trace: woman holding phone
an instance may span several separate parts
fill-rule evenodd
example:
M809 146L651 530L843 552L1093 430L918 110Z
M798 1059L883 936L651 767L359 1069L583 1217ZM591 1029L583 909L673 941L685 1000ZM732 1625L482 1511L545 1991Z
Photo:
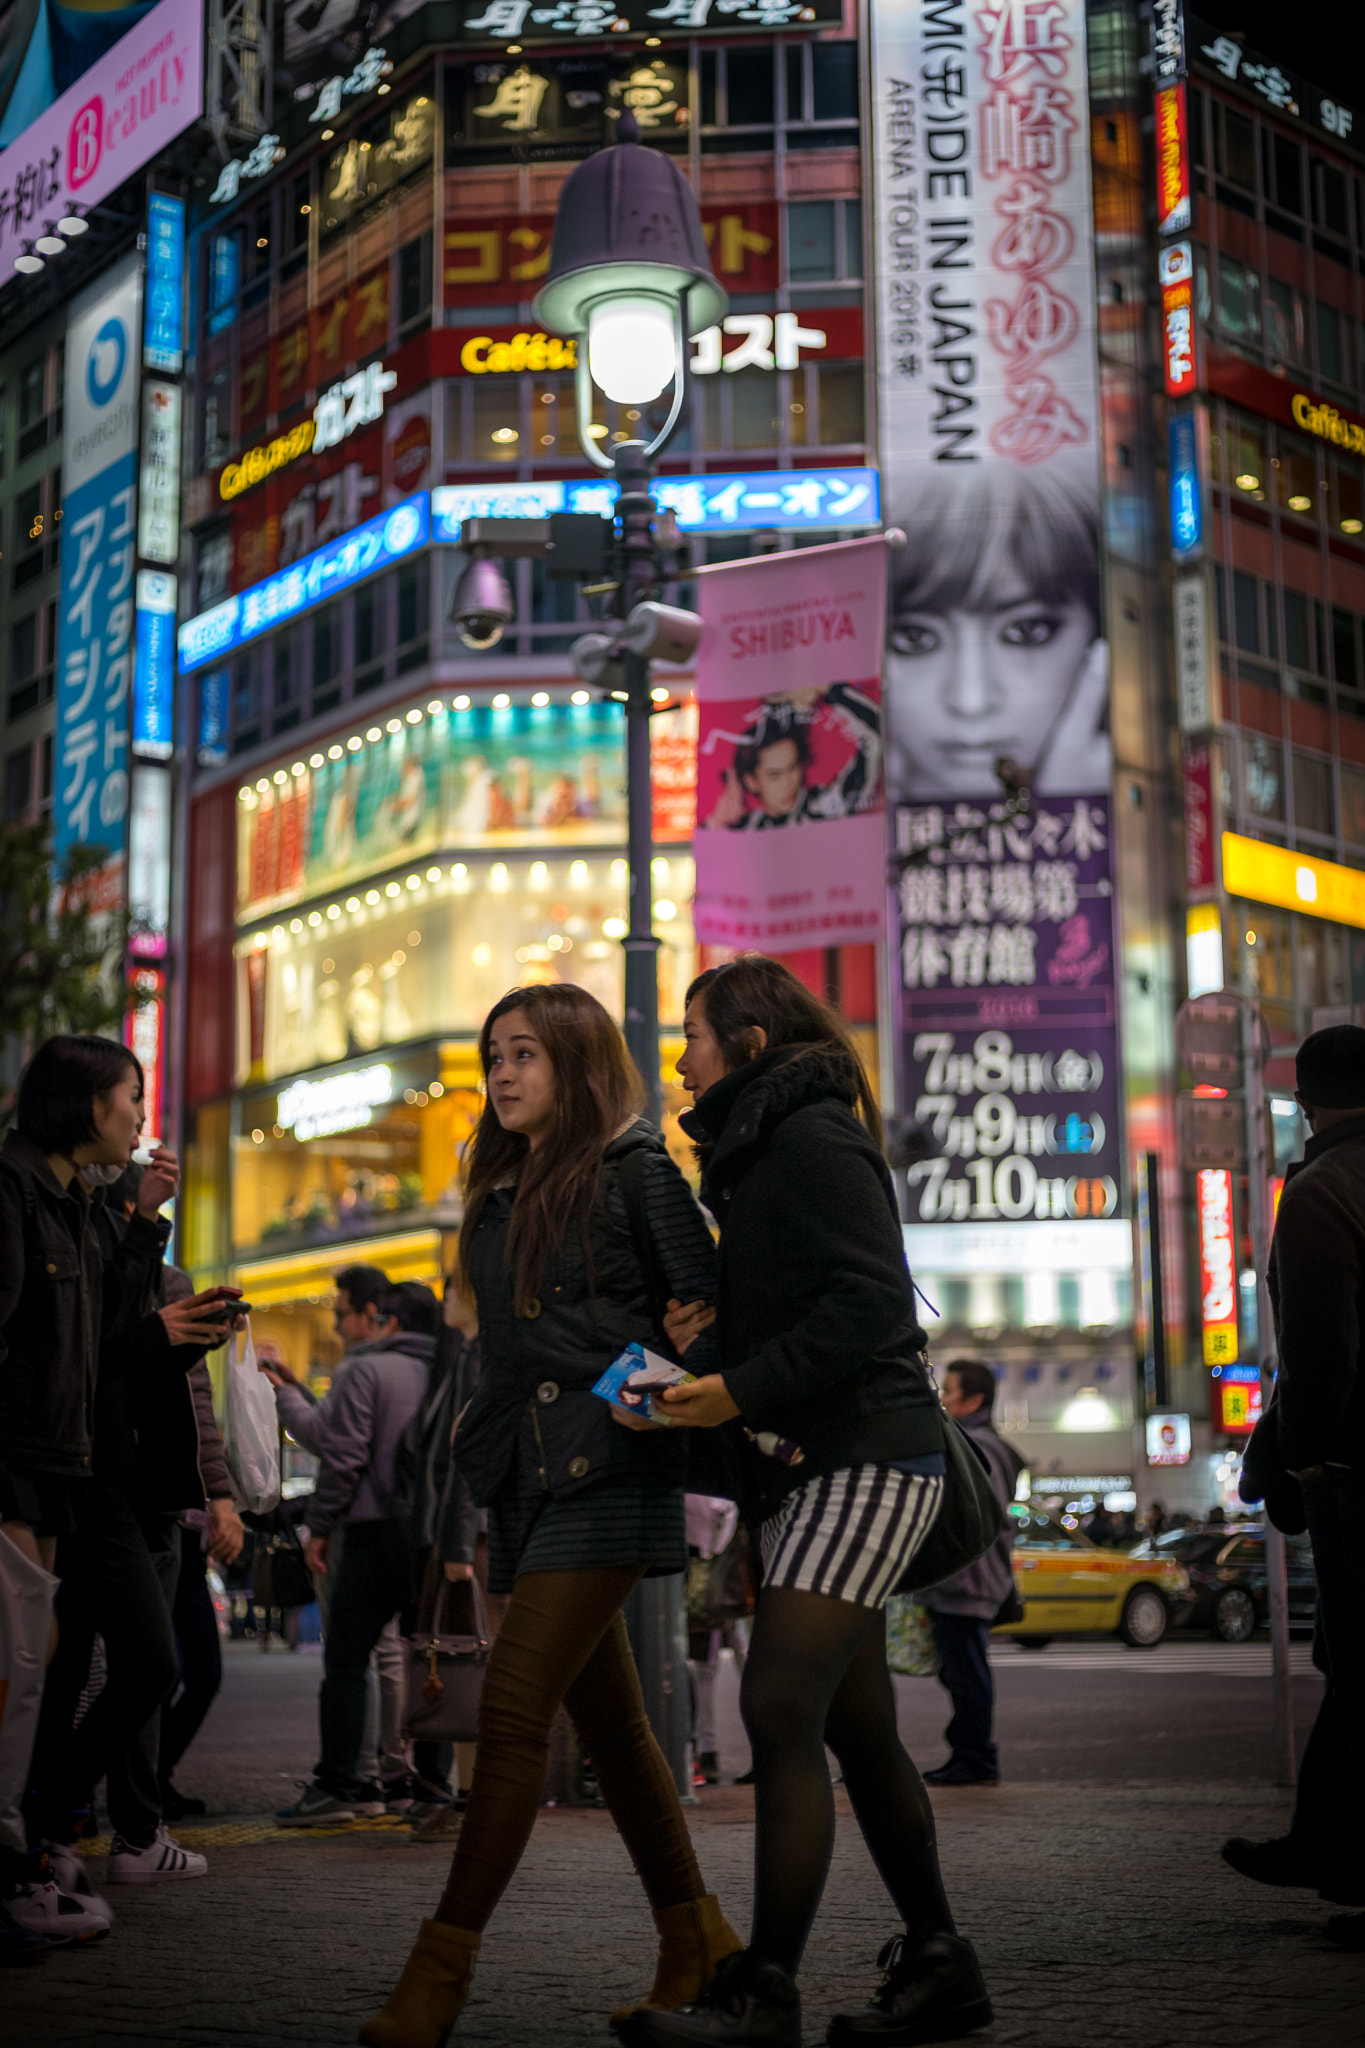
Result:
M867 1077L842 1021L777 960L747 955L699 976L688 991L681 1076L695 1103L682 1122L699 1145L705 1201L721 1224L718 1301L719 1372L695 1357L712 1317L702 1302L671 1304L667 1327L697 1378L662 1395L678 1422L705 1429L735 1420L800 1446L800 1463L746 1453L750 1484L742 1518L757 1535L763 1575L741 1694L756 1783L755 1899L750 1947L723 1963L705 1997L685 2010L637 2014L626 2037L633 2044L752 2043L799 2048L802 2022L795 1976L830 1867L835 1811L824 1746L832 1748L866 1843L905 1924L880 1955L885 1978L866 2009L833 2018L829 2042L911 2044L958 2036L990 2024L991 2008L974 1951L956 1932L938 1867L932 1806L899 1736L885 1649L884 1608L935 1520L945 1487L944 1422L926 1364L892 1183L882 1154L880 1119Z
M479 1039L488 1099L470 1146L460 1252L462 1273L476 1300L483 1360L481 1380L459 1426L454 1457L478 1504L489 1509L489 1590L511 1596L486 1669L473 1780L447 1887L385 2007L359 2034L373 2048L439 2048L466 2001L483 1929L515 1871L541 1802L551 1722L562 1702L574 1723L651 1903L660 1937L658 1975L642 2005L670 2009L698 1996L721 1960L741 1946L700 1875L674 1782L648 1723L621 1606L642 1579L685 1569L684 1439L616 1412L591 1389L630 1342L660 1347L667 1298L714 1300L714 1247L700 1212L657 1133L638 1116L644 1092L616 1024L588 992L562 983L513 990L492 1009ZM503 2033L516 2038L516 1999L505 1994Z

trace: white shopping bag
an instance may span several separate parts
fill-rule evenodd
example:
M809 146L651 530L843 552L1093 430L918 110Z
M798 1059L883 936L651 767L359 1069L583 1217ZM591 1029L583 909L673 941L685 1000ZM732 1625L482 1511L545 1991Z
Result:
M53 1606L58 1580L33 1561L7 1536L0 1532L0 1847L23 1854L27 1845L22 1809L37 1728L46 1667L47 1648Z
M237 1332L229 1338L226 1359L223 1443L237 1507L250 1512L263 1513L273 1509L282 1497L277 1412L271 1385L259 1371L248 1317L239 1352Z

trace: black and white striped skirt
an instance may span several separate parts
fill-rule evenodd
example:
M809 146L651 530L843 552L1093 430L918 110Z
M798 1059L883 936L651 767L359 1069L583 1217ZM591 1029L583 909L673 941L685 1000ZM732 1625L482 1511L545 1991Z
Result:
M873 1608L880 1607L895 1589L931 1527L943 1497L944 1477L904 1472L886 1464L864 1464L815 1478L790 1496L758 1529L764 1587L782 1587L813 1592Z

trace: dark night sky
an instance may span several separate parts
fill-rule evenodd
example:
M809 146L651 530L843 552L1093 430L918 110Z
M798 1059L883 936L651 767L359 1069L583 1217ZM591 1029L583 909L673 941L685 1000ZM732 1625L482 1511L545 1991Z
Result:
M1360 66L1365 49L1365 10L1344 0L1299 0L1297 5L1272 4L1272 0L1187 0L1187 11L1229 33L1242 33L1247 45L1330 93L1334 83L1347 105L1365 105L1365 89Z

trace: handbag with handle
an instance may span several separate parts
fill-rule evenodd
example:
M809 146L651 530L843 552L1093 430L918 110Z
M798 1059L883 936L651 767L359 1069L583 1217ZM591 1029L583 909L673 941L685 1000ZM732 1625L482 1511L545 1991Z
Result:
M476 1577L467 1581L472 1599L475 1634L448 1634L443 1626L451 1582L444 1580L438 1593L429 1630L416 1630L407 1640L407 1699L405 1729L408 1736L421 1741L473 1742L477 1740L480 1703L491 1638L485 1597Z
M942 1413L943 1442L946 1470L944 1493L937 1515L894 1592L903 1595L942 1583L976 1561L998 1541L1005 1527L1005 1512L994 1489L985 1458L952 1418Z

